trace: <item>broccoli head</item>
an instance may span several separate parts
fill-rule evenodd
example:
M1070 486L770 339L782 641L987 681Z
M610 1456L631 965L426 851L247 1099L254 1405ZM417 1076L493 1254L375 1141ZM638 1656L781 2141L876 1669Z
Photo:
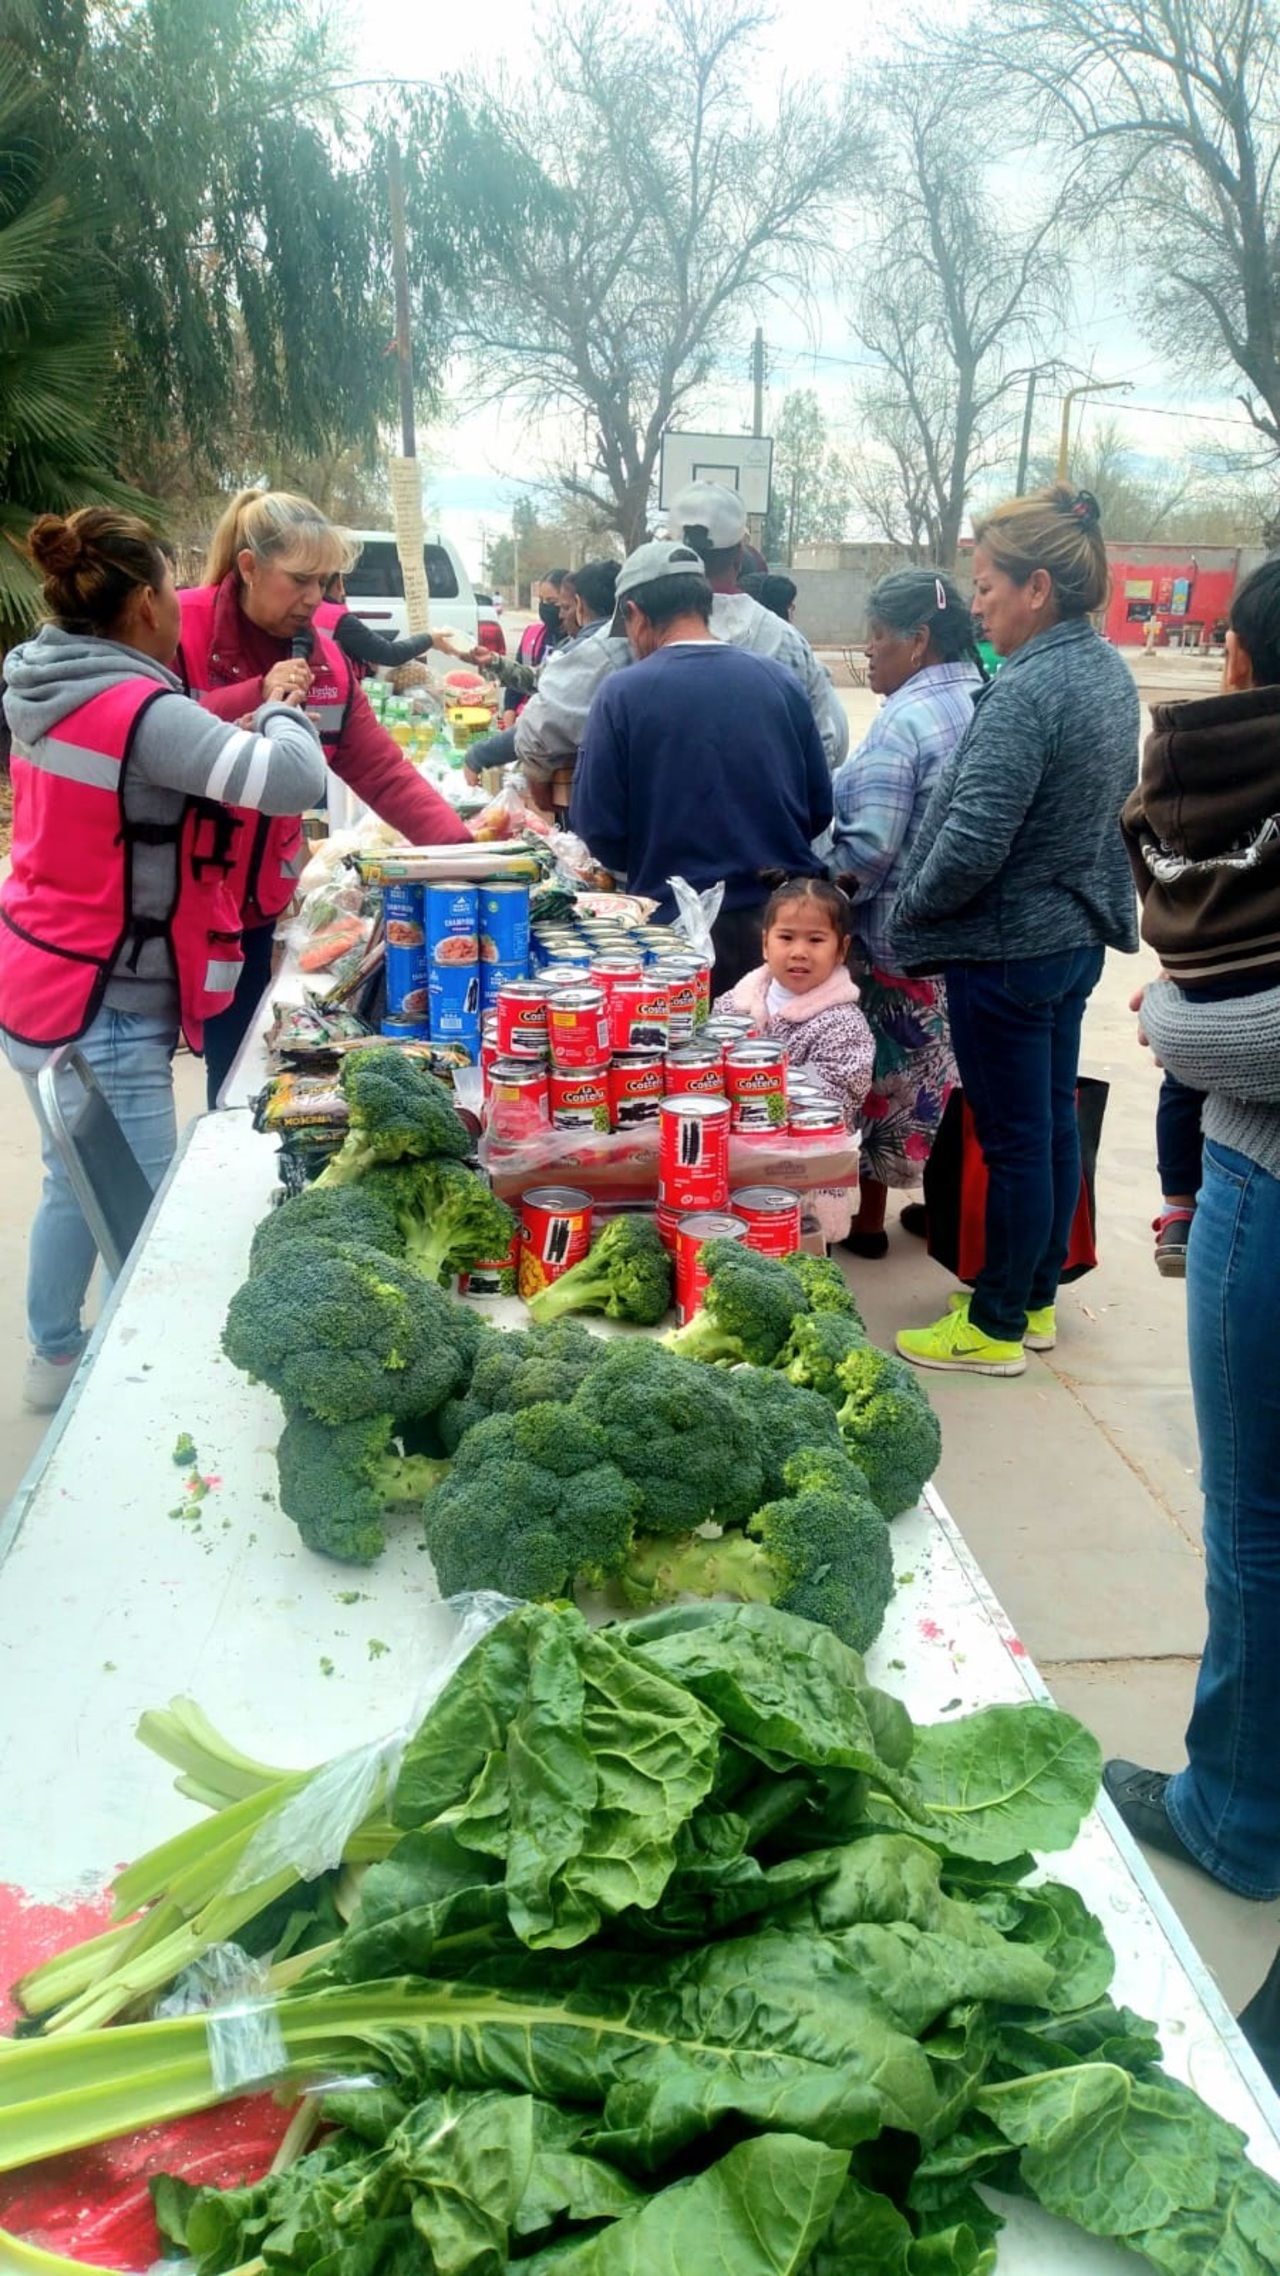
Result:
M267 1269L281 1250L297 1240L319 1240L374 1249L399 1257L405 1248L389 1195L376 1190L372 1181L353 1186L312 1187L283 1201L256 1227L250 1253L250 1272L257 1273Z
M397 1417L433 1412L466 1380L480 1341L481 1327L465 1308L398 1260L376 1250L300 1240L281 1248L268 1271L250 1277L232 1298L223 1332L223 1349L233 1363L321 1421L338 1425L385 1412Z
M826 1256L814 1256L798 1250L780 1261L799 1282L814 1313L833 1312L845 1315L862 1330L862 1317L855 1298L835 1260Z
M796 1318L790 1336L773 1363L795 1385L818 1393L838 1405L845 1395L836 1371L848 1354L867 1347L861 1325L839 1311L821 1310Z
M353 1192L373 1191L390 1208L406 1261L426 1278L444 1285L454 1275L477 1263L506 1256L516 1231L516 1218L485 1181L454 1158L409 1160L374 1170Z
M348 1104L350 1126L343 1144L316 1181L321 1187L339 1186L360 1178L377 1164L438 1157L461 1160L471 1151L472 1140L454 1108L449 1088L425 1071L415 1059L389 1045L351 1053L345 1060L338 1080Z
M777 1372L744 1367L730 1372L721 1379L751 1421L762 1471L761 1499L772 1499L787 1492L783 1468L802 1450L827 1451L840 1459L844 1451L836 1410L830 1401L809 1390L802 1389Z
M850 1350L837 1366L836 1375L842 1398L837 1417L849 1456L865 1471L871 1494L887 1518L914 1506L937 1467L942 1447L939 1420L911 1367L874 1346Z
M602 1357L575 1392L571 1412L604 1428L612 1459L641 1490L639 1524L647 1532L681 1534L711 1519L725 1525L743 1524L761 1498L762 1472L750 1418L742 1399L712 1373L648 1339L630 1338L607 1342Z
M421 1503L446 1472L449 1465L398 1453L393 1442L393 1425L390 1415L374 1415L336 1427L317 1421L301 1409L290 1410L277 1449L280 1503L310 1549L349 1562L367 1564L375 1560L386 1543L381 1519L388 1505Z
M530 1318L542 1326L575 1312L599 1313L641 1326L653 1326L669 1309L672 1291L672 1263L652 1221L641 1215L621 1214L608 1222L586 1257L529 1300Z
M610 1458L608 1433L564 1407L545 1403L486 1417L466 1433L448 1476L429 1496L424 1507L424 1534L443 1595L486 1589L521 1598L555 1598L565 1594L576 1576L594 1585L623 1564L632 1540L641 1493Z
M808 1298L784 1263L747 1247L743 1241L709 1241L699 1253L699 1261L709 1276L700 1311L666 1340L670 1348L686 1358L713 1365L733 1366L746 1361L761 1367L771 1366L787 1341L797 1316L809 1313Z
M446 1402L436 1419L442 1445L450 1452L455 1451L465 1432L493 1412L514 1412L545 1401L567 1404L583 1380L604 1357L609 1346L574 1320L569 1319L523 1331L486 1334L479 1343L469 1382L460 1393Z

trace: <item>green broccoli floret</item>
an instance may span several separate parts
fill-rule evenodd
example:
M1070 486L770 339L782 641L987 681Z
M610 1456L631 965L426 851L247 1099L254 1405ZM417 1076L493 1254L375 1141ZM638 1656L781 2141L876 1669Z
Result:
M548 1400L567 1404L587 1375L602 1361L609 1346L573 1319L568 1319L544 1328L486 1334L479 1345L469 1382L460 1394L446 1402L436 1419L441 1441L447 1452L455 1451L464 1433L491 1413L516 1411Z
M655 1325L670 1307L672 1290L672 1263L651 1219L623 1213L609 1221L585 1258L529 1300L528 1311L535 1324L547 1325L564 1315L578 1312L597 1313L643 1326Z
M562 1406L546 1403L487 1417L466 1433L448 1476L428 1498L424 1508L425 1537L443 1595L487 1589L517 1597L555 1598L565 1594L576 1576L595 1586L624 1562L632 1540L641 1493L611 1460L608 1433Z
M937 1467L942 1447L939 1420L911 1367L872 1345L849 1351L835 1369L842 1400L837 1416L847 1449L866 1474L872 1496L887 1518L914 1506Z
M315 1182L322 1187L339 1186L360 1178L377 1164L439 1157L461 1160L471 1151L472 1139L454 1108L450 1090L407 1055L390 1046L353 1052L344 1062L339 1081L349 1108L350 1128L342 1146Z
M647 1339L631 1338L607 1342L601 1358L574 1394L571 1411L605 1429L612 1458L642 1492L638 1524L647 1532L682 1534L711 1519L725 1525L742 1524L761 1500L762 1473L754 1432L742 1401L714 1373Z
M398 1257L405 1249L389 1194L376 1190L372 1181L358 1185L331 1187L314 1186L282 1202L256 1227L250 1251L250 1273L266 1270L283 1248L300 1239L332 1241L345 1246L353 1243Z
M838 1311L820 1311L797 1318L788 1340L773 1363L793 1384L816 1392L838 1405L845 1395L836 1375L839 1365L850 1353L867 1347L860 1323Z
M282 1248L269 1271L250 1277L232 1298L223 1332L223 1349L235 1365L322 1421L339 1424L382 1413L403 1417L433 1412L466 1381L480 1341L480 1325L465 1308L400 1261L372 1249L341 1249L319 1241L298 1241Z
M746 1367L728 1373L721 1379L743 1409L751 1423L762 1468L761 1498L767 1500L785 1494L784 1466L803 1449L826 1450L839 1458L844 1452L835 1406L814 1392L800 1388L775 1371Z
M814 1256L802 1251L797 1251L780 1260L788 1271L799 1281L814 1313L834 1312L848 1317L862 1330L863 1322L857 1302L837 1263L827 1256Z
M709 1241L699 1253L699 1260L709 1276L701 1308L692 1319L666 1339L669 1348L688 1359L719 1366L733 1366L746 1361L762 1367L772 1365L789 1336L796 1317L809 1311L808 1300L793 1274L779 1261L749 1248L742 1241Z
M389 1414L371 1416L334 1428L295 1408L289 1412L277 1449L280 1503L309 1548L344 1561L365 1564L375 1561L386 1543L381 1518L387 1506L421 1503L447 1472L448 1464L396 1453L393 1441L393 1423Z
M354 1193L373 1191L390 1208L406 1261L426 1278L442 1284L474 1264L506 1255L516 1231L516 1218L484 1180L455 1159L437 1158L407 1161L372 1171Z
M638 1534L620 1577L623 1596L634 1607L653 1606L687 1595L765 1603L828 1627L855 1650L864 1651L877 1636L894 1589L888 1522L866 1492L865 1478L838 1448L826 1446L797 1454L786 1466L783 1495L768 1502L751 1517L745 1534L732 1532L715 1539L696 1534L672 1541Z

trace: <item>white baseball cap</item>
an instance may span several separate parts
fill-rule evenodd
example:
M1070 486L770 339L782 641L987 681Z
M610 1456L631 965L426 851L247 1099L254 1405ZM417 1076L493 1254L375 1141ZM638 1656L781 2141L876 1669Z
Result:
M745 540L748 516L739 493L725 485L705 481L692 484L678 494L669 509L668 522L670 536L680 539L688 529L705 528L710 548L717 551L730 549Z

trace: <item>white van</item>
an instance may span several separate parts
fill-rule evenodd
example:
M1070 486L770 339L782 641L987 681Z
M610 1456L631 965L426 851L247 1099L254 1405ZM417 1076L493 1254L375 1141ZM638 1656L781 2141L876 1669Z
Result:
M361 549L359 557L344 579L348 608L375 630L391 638L404 638L408 631L402 572L393 531L353 530L346 533ZM455 547L439 533L424 543L431 626L457 630L466 646L475 645L478 635L478 611L472 586Z

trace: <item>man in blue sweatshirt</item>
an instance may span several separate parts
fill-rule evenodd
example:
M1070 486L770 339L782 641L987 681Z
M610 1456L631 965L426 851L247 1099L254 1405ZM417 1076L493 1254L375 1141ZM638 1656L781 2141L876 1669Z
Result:
M654 898L664 923L677 913L668 880L678 874L700 891L723 879L725 896L714 930L716 993L723 993L760 960L761 919L769 888L762 873L823 874L823 864L811 849L832 818L831 774L809 700L795 673L770 658L718 642L709 628L713 595L699 555L683 543L654 541L633 552L619 572L614 632L625 632L637 664L604 680L591 704L574 780L570 823L601 863L637 893Z

